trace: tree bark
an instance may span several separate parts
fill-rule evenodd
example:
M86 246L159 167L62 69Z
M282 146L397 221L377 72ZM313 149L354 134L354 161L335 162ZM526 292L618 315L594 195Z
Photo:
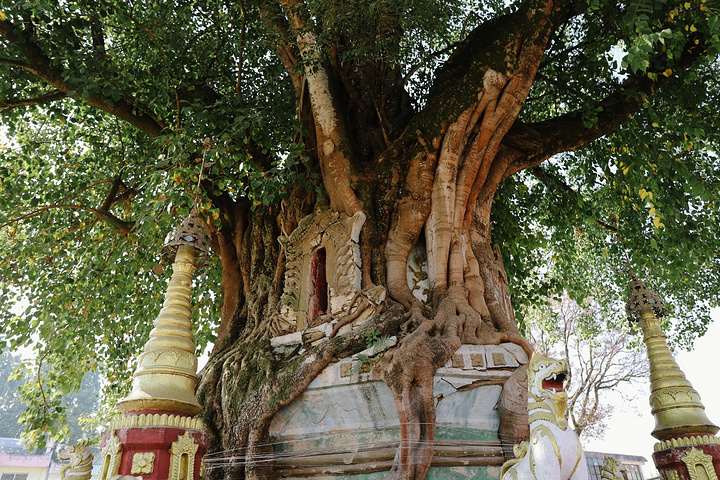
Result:
M386 353L375 372L393 391L401 428L401 443L388 479L424 479L433 456L435 412L433 378L437 369L446 364L461 344L496 344L513 341L531 355L530 345L519 335L509 297L508 281L499 250L491 244L490 216L496 188L518 161L527 158L519 150L503 146L503 140L515 122L561 10L556 2L529 1L518 11L477 32L455 51L439 76L437 92L424 109L406 122L405 129L383 130L388 147L374 162L363 164L354 161L354 132L373 125L357 125L357 116L349 116L338 91L349 73L318 55L311 19L300 1L280 2L290 30L306 67L304 74L314 128L307 144L315 146L329 208L351 216L362 209L374 234L360 236L363 255L364 286L373 280L386 286L389 296L385 310L357 330L327 340L297 357L279 361L270 353L268 319L277 313L284 280L284 255L276 240L284 226L297 225L307 210L289 208L260 215L221 204L223 213L234 224L215 233L223 267L224 308L218 342L199 388L207 422L214 425L211 449L240 451L238 468L225 472L225 478L272 478L269 469L252 458L267 452L267 430L274 413L297 397L329 363L365 348L362 333L375 330L392 336L407 331L395 348ZM408 254L424 235L431 295L425 304L413 296L406 280ZM525 404L506 400L500 401L505 420L501 429L504 440L518 440L525 432L516 420L523 417ZM453 69L473 60L467 56L480 45L496 60L471 68L459 77ZM509 383L508 393L523 395L522 369ZM487 44L486 28L498 29L508 36ZM300 191L286 201L288 206L302 203ZM372 272L386 272L386 277L372 278Z

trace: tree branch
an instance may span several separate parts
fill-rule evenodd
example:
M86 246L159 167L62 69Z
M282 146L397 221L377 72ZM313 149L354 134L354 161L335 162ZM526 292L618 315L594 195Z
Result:
M545 44L555 27L575 14L575 2L568 1L526 0L517 11L488 21L476 27L458 46L439 70L424 108L411 119L404 130L389 147L388 154L396 158L401 155L410 160L423 149L417 142L418 132L431 141L441 136L447 127L447 119L455 119L474 105L488 87L497 87L508 93L507 83L519 76L518 71L523 61L529 62L525 65L528 82L533 79L536 72L536 64L530 68L528 55L536 56L541 44ZM522 91L516 99L519 103L524 100L526 92ZM377 162L385 160L382 155ZM541 138L539 134L534 132L535 137ZM522 150L523 157L528 155Z
M53 66L51 61L34 41L32 36L28 30L23 30L6 20L0 20L0 35L21 52L29 63L11 61L6 63L23 68L63 93L70 93L73 89L63 78L63 71ZM129 123L150 136L154 137L162 134L166 126L151 115L146 113L137 113L148 109L138 105L133 98L128 95L111 104L104 100L101 96L93 95L83 98L75 93L73 97L101 110L105 111Z
M548 188L551 192L555 192L559 189L568 194L574 203L575 203L583 210L588 210L581 207L578 201L579 193L557 176L538 166L530 168L530 172ZM613 226L600 220L595 220L598 226L615 234L619 233L616 227Z
M647 100L673 78L660 74L654 82L644 73L630 76L612 93L595 104L594 110L599 111L596 122L589 127L580 109L548 120L531 124L525 124L517 120L502 142L526 153L525 158L512 164L505 176L536 166L557 153L577 150L616 129L643 107ZM696 45L693 38L688 38L682 57L672 65L676 71L688 68L706 51L702 41Z
M287 72L290 77L295 89L297 96L301 96L303 90L304 80L297 70L298 56L299 52L294 47L295 43L292 39L288 23L279 5L275 2L261 2L258 8L262 20L266 27L269 34L275 41L276 51Z
M0 58L0 63L5 64L23 69L30 71L33 73L36 73L32 68L30 64L7 58L1 57Z
M0 100L0 108L3 108L0 113L4 113L4 112L14 108L44 104L65 98L67 95L66 93L58 90L54 90L52 91L37 97L22 99Z
M242 13L241 30L239 41L238 56L238 64L237 81L235 89L242 102L244 103L242 91L242 76L244 52L248 17L246 7L243 0L240 0L239 4Z
M90 212L94 214L97 218L106 222L113 226L117 231L123 234L128 234L134 226L134 222L122 220L107 211L116 203L124 198L128 192L136 192L132 189L126 190L120 197L116 197L117 190L123 185L119 175L116 180L112 182L108 180L98 182L60 198L55 204L42 207L33 211L10 220L0 226L0 229L20 221L35 217L46 211L54 209L66 208ZM90 208L75 204L62 204L62 202L83 192L103 184L113 183L104 203L99 209Z

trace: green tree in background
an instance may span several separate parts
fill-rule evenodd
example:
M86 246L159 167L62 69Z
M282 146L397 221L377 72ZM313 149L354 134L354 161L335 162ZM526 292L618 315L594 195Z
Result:
M32 362L24 361L20 355L15 355L5 349L0 356L0 437L13 438L20 438L24 431L22 420L23 416L28 417L30 412L26 413L26 406L23 402L23 394L38 385ZM71 385L67 394L59 396L56 403L63 413L62 420L64 427L60 428L60 440L72 444L83 438L91 437L98 433L93 431L94 424L93 419L100 411L99 396L101 389L100 375L93 370L85 374L79 387L75 388ZM58 390L47 394L54 397ZM27 421L35 421L39 415L33 415L33 419ZM35 398L32 394L28 398Z
M19 389L23 382L22 380L12 379L15 368L20 364L22 360L19 355L13 355L9 350L3 350L0 356L0 437L11 438L18 438L23 430L22 425L18 423L20 417L25 408L20 400Z
M215 254L206 274L197 279L194 297L198 350L213 349L197 390L213 451L244 448L246 466L224 474L238 478L272 478L272 465L252 460L265 452L272 415L299 395L325 365L364 349L365 333L400 337L398 345L375 367L396 396L400 421L429 427L402 429L404 446L388 478L423 479L429 467L434 431L433 374L462 343L491 344L508 341L530 348L519 332L525 310L539 299L565 291L573 298L604 298L608 307L622 302L626 283L624 249L635 267L671 305L676 320L673 339L685 345L704 331L720 292L718 132L720 22L716 0L644 0L625 2L598 0L244 0L96 1L0 0L0 124L6 136L0 149L0 325L10 348L33 344L42 367L22 391L28 406L27 437L37 442L62 430L62 395L79 388L85 371L98 370L108 383L101 396L107 405L126 394L134 361L158 311L167 274L158 263L162 239L195 205L205 220ZM293 326L277 324L288 262L282 242L313 211L329 209L342 215L366 217L359 239L362 290L387 289L383 309L361 327L286 359L271 354L270 334ZM416 299L407 284L408 255L415 246L427 263L428 299ZM522 435L517 424L500 433L509 441ZM10 307L25 300L30 304L19 316Z

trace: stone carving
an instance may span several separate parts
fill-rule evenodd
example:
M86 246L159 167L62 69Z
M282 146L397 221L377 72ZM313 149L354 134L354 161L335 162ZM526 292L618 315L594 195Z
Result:
M170 452L171 454L168 480L194 480L195 455L199 447L195 442L194 438L187 431L183 435L179 435L177 440L171 446Z
M108 431L113 431L120 428L133 427L156 427L160 426L196 430L203 430L204 426L201 420L196 418L178 415L168 414L142 414L138 415L129 415L118 418L112 421L108 427Z
M703 445L720 445L720 438L712 435L705 435L701 436L697 436L674 438L656 443L653 450L656 452L670 448L683 447L689 447Z
M134 454L132 459L131 474L136 475L151 474L154 469L155 452L139 452Z
M285 249L286 263L285 282L280 313L271 320L271 334L276 336L302 330L326 322L332 317L347 311L354 296L361 289L361 264L359 244L359 236L366 217L362 211L351 217L344 214L327 210L319 210L302 220L294 231L287 237L280 237L279 241ZM323 299L326 310L318 309L314 297L316 293L314 289L316 268L323 268L323 280L327 285L327 298Z
M690 478L690 480L718 480L712 460L713 460L712 456L707 454L696 448L692 448L681 460L686 464Z
M626 470L620 462L611 457L606 455L604 458L604 463L601 472L601 480L623 480L626 478L623 474Z
M421 237L411 250L408 257L407 270L406 274L408 285L414 296L422 302L426 302L428 298L430 289L429 284L429 279L427 271L428 268L426 254L426 247L424 237Z
M564 390L566 381L569 377L569 367L566 361L559 361L534 353L528 367L528 409L530 429L530 442L523 442L515 448L516 458L505 463L502 468L502 480L588 480L588 474L583 451L579 441L573 430L569 429L566 417L567 395Z
M105 480L118 474L121 454L122 450L122 446L116 435L113 432L108 438L105 445L101 451L101 455L103 459L103 467L102 467L100 480Z
M70 460L69 464L60 468L60 475L62 480L87 480L91 478L92 472L92 463L94 458L88 445L89 441L84 439L77 444L71 447L61 448L58 452L58 458L62 460Z

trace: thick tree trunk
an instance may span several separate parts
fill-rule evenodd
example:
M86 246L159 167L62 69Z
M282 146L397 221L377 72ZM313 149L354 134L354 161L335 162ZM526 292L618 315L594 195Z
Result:
M531 353L527 344L518 334L509 300L507 280L499 254L474 227L475 241L463 240L446 252L449 257L453 248L464 249L459 280L450 285L434 283L431 302L424 305L411 294L403 274L400 294L392 289L390 279L395 276L389 273L387 284L391 294L407 302L386 301L385 310L357 329L329 340L296 357L277 359L270 348L271 329L269 319L278 312L284 279L284 254L278 241L282 225L294 226L307 211L291 205L306 202L306 193L298 191L282 211L251 214L248 209L235 209L234 226L218 231L216 248L222 254L226 308L213 354L203 372L198 394L211 435L210 452L224 452L222 458L235 458L234 462L223 462L224 469L208 470L211 478L238 478L259 479L274 478L272 462L262 461L272 456L268 429L274 414L297 397L318 374L331 363L365 348L365 333L376 331L384 335L396 335L403 331L410 331L395 349L386 354L375 371L390 387L395 397L401 428L402 443L389 478L424 478L433 455L435 408L432 378L438 368L447 363L461 344L498 344L502 342L515 342ZM521 417L525 406L512 405L502 415L512 419L503 423L504 440L515 441L523 432L517 432L517 415ZM237 237L225 238L223 230ZM392 248L392 234L386 244Z
M268 428L275 412L295 399L328 364L364 349L364 334L373 331L400 337L398 345L386 353L374 372L391 387L401 426L401 443L388 479L424 479L432 460L435 422L434 375L462 344L518 343L530 356L531 347L519 334L509 296L508 281L499 251L491 246L491 207L499 182L528 163L529 154L502 144L518 115L532 83L560 10L553 1L528 0L519 11L478 29L453 54L438 75L434 92L423 110L411 118L406 113L402 84L390 95L367 88L370 108L347 86L370 86L362 71L380 74L367 64L349 68L318 54L309 16L298 0L283 0L280 10L267 13L269 21L284 14L287 39L295 36L296 54L304 58L304 75L298 76L297 59L284 45L279 50L303 104L298 108L312 118L304 142L309 156L318 165L325 191L316 198L296 188L278 210L252 213L232 202L218 202L229 223L216 233L216 246L222 258L224 308L218 341L198 389L212 435L211 450L236 457L236 468L208 472L212 478L273 478L271 462L259 461L269 452ZM366 292L377 284L386 287L389 297L370 320L348 333L335 335L288 359L275 358L270 348L270 335L289 326L276 324L285 280L286 253L277 238L287 237L306 215L320 207L351 217L362 211L366 219L360 237L362 287ZM408 256L423 237L430 291L425 303L416 298L407 283ZM513 442L525 433L522 427L525 404L501 397L501 439ZM377 132L387 147L374 158L358 146L366 136L358 132ZM508 381L507 395L524 395L522 369ZM394 116L384 114L376 107L393 103L381 99L400 98L392 109ZM479 48L487 52L484 63L472 60ZM376 111L379 118L368 120L362 111Z

